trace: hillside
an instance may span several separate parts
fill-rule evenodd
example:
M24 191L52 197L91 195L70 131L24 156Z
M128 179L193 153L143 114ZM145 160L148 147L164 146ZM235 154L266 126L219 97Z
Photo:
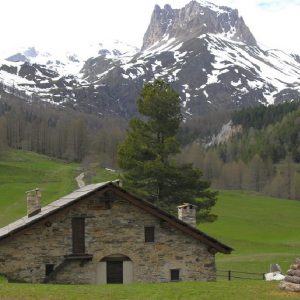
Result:
M217 269L234 270L263 273L268 271L270 263L279 263L285 272L289 264L299 255L298 250L300 245L298 233L300 229L300 225L298 221L298 211L300 207L300 202L283 200L265 197L252 193L244 193L237 191L228 192L222 191L214 211L220 216L215 223L198 225L201 229L235 248L234 252L230 255L217 255ZM265 282L261 280L242 280L234 279L230 283L219 277L217 282L203 283L196 282L152 284L108 285L104 286L100 285L87 286L81 285L71 286L61 285L7 284L4 279L0 277L0 298L17 300L22 299L80 299L84 298L89 299L147 299L151 300L166 299L173 299L176 292L176 299L208 299L231 299L250 299L254 300L259 299L265 300L274 299L298 299L298 295L285 293L279 290L277 282Z
M300 116L299 101L294 102L267 106L258 106L231 113L231 121L226 121L217 135L213 135L209 141L201 141L201 131L197 133L197 123L189 125L185 124L184 138L188 140L194 136L194 140L185 146L178 158L181 162L187 162L192 163L203 171L204 178L212 182L212 186L217 189L232 190L247 190L259 192L269 196L288 199L300 200L300 141L299 137L300 125Z
M76 188L75 176L79 165L73 163L71 164L56 160L49 159L48 157L25 151L10 150L0 155L0 209L1 213L0 222L0 227L26 214L26 197L25 192L38 187L42 192L42 201L44 205L70 192Z
M26 197L25 192L38 187L42 192L42 205L45 205L71 192L77 188L75 177L80 171L80 165L75 163L67 163L61 160L55 160L48 157L31 152L15 150L10 150L0 154L0 228L22 216L26 215ZM104 181L116 178L117 175L96 167L93 171L93 176L92 181Z
M298 211L300 207L300 202L266 197L254 193L235 191L221 191L217 204L213 210L218 216L218 220L213 223L200 224L199 228L233 247L235 250L232 255L226 256L217 255L217 261L218 269L249 270L256 272L267 272L270 263L280 263L284 270L297 254L295 247L300 247L300 242L298 236L300 225L298 221ZM50 159L48 157L24 151L11 150L4 155L0 156L0 227L26 214L25 191L38 187L42 190L42 199L44 205L76 189L75 177L79 172L79 165L74 163L66 163L62 161ZM119 175L96 167L92 171L94 175L92 181L97 182L115 179Z
M232 246L236 250L230 255L217 255L217 268L225 270L235 270L247 272L257 272L261 273L268 272L271 263L279 263L284 273L294 259L299 256L299 250L300 244L299 235L300 225L297 220L300 208L300 202L291 200L280 199L263 196L256 193L236 191L222 191L213 212L218 215L218 219L215 223L200 224L199 228Z
M242 131L227 143L223 146L235 148L235 154L233 159L238 159L242 158L245 161L249 161L257 154L264 160L271 159L273 163L277 163L289 157L290 156L295 163L300 162L300 155L299 148L300 144L299 137L299 132L300 126L299 121L300 115L299 102L281 104L276 106L272 105L268 107L260 106L253 108L244 109L233 114L233 125L242 126Z

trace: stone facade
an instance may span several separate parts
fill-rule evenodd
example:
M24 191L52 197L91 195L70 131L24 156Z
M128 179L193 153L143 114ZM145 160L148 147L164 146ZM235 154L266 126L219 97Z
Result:
M101 194L84 198L61 210L34 223L27 227L0 241L0 273L14 280L33 283L44 282L46 264L53 264L55 268L60 269L50 282L80 284L105 283L103 272L103 258L113 255L122 255L128 257L131 262L126 272L130 272L128 282L170 282L170 269L180 269L180 281L215 281L215 256L208 251L209 247L200 241L168 224L142 209L115 195L110 205L106 205L107 199ZM85 252L91 255L91 260L66 260L64 256L72 254L72 221L73 217L85 217ZM145 243L144 226L155 226L155 243Z

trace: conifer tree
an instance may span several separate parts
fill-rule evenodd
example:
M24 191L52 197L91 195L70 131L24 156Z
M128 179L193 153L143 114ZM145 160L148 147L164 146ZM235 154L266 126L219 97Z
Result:
M177 205L183 202L189 202L197 205L200 212L200 217L204 220L212 220L215 216L210 214L211 207L216 203L216 193L208 190L209 183L201 180L202 173L198 169L194 169L191 164L177 165L175 161L174 156L180 152L177 137L179 126L182 119L180 108L180 99L178 94L166 83L160 80L155 80L154 83L149 83L145 85L141 92L137 105L141 118L133 118L130 122L130 127L127 138L124 143L120 146L118 153L118 161L119 165L123 170L123 182L125 187L132 192L154 203L164 209L174 212Z

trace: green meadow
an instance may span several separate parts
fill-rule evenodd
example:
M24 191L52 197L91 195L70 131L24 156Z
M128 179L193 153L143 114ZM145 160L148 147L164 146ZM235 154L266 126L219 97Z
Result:
M26 215L26 197L25 192L36 188L40 188L42 193L42 204L45 205L69 193L78 188L74 178L81 172L80 165L75 163L68 163L61 160L52 159L48 157L31 152L14 150L10 150L0 154L0 227L5 225L25 215ZM95 170L94 176L92 179L93 182L110 180L116 178L116 174L99 168Z
M26 197L25 192L36 188L40 188L42 193L42 199L44 205L68 193L77 187L74 179L78 165L66 163L62 161L54 160L47 157L30 152L13 150L10 150L1 154L0 159L0 226L3 226L16 219L26 214Z
M261 275L268 271L271 263L279 263L285 272L296 257L300 256L300 224L299 220L300 202L296 201L266 197L252 192L230 191L220 191L217 204L213 210L218 216L218 220L213 223L199 223L199 229L209 234L235 249L231 255L216 254L218 274L227 275L219 270L228 270L259 273L251 277L259 280L242 280L234 278L230 282L226 281L226 277L218 277L217 282L203 283L134 284L130 285L91 286L14 284L6 283L5 279L0 277L0 299L87 299L197 299L299 299L299 295L280 291L276 282L264 282ZM77 188L75 178L80 172L80 165L56 160L29 152L21 151L10 151L4 156L0 157L0 226L4 226L10 222L26 214L25 191L38 187L42 190L44 205L68 193ZM115 179L119 175L102 169L95 169L92 181L97 182Z
M285 272L293 260L300 255L300 224L298 217L300 210L300 201L295 201L268 197L259 195L255 193L236 191L221 191L219 197L218 202L213 211L218 215L218 220L210 224L200 224L199 228L235 249L231 255L217 255L217 267L221 270L235 270L239 271L265 273L268 272L271 263L278 263Z

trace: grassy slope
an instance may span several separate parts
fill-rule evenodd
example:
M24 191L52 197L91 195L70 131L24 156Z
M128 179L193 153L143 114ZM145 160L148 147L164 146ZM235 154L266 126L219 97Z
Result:
M251 193L225 191L220 193L219 201L214 209L219 217L217 222L210 224L199 224L201 229L236 249L232 255L217 255L217 265L219 269L226 269L259 272L264 272L268 271L270 263L279 263L284 269L299 255L300 241L299 237L300 225L298 218L298 212L300 208L300 202L270 198ZM244 299L298 299L298 295L290 294L286 295L277 289L277 283L268 283L260 281L241 281L209 283L187 283L150 285L108 286L59 286L6 284L0 279L0 299L79 299L83 297L89 299ZM43 203L45 204L71 191L76 188L75 177L79 166L75 164L68 164L32 153L21 151L11 151L5 155L5 160L0 158L0 226L5 224L25 214L25 198L24 191L37 187L41 188L43 192ZM103 181L115 178L116 175L99 169L93 181Z
M292 201L267 197L248 192L222 191L214 211L219 217L215 223L209 224L202 224L198 227L234 248L236 250L230 255L217 255L217 265L219 269L227 269L257 272L268 272L270 263L279 263L284 271L285 271L294 258L300 255L300 240L299 236L300 228L299 216L300 206L300 201Z
M95 167L94 175L92 179L92 182L95 183L101 182L114 180L120 178L120 174L117 172L108 171L104 169L97 167L96 169Z
M1 210L0 227L26 214L26 200L25 192L37 187L41 189L42 193L42 203L44 205L70 192L76 188L76 183L74 179L78 165L76 164L69 164L62 161L48 159L50 158L30 152L22 151L10 150L0 155L0 212Z
M81 165L73 163L68 163L31 152L14 150L10 150L0 154L0 227L9 223L26 214L26 200L25 192L37 187L41 189L42 193L42 205L45 205L69 193L77 188L75 177L80 173L79 169ZM95 169L95 175L92 179L93 182L109 181L116 178L118 174L101 169Z

